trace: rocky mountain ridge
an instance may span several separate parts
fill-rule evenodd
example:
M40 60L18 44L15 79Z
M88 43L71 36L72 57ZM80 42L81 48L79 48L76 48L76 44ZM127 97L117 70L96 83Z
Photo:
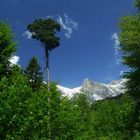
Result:
M93 101L100 100L110 97L114 97L124 93L125 89L125 84L126 80L124 79L119 80L115 80L113 81L109 84L100 83L86 79L83 83L82 86L78 87L72 89L68 88L58 85L57 87L62 91L63 95L64 96L68 96L66 97L71 98L77 93L83 93L87 94L88 100Z

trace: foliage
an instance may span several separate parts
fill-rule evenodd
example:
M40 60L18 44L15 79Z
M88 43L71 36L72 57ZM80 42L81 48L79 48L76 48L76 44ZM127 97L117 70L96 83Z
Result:
M38 91L39 90L41 85L43 82L43 78L41 70L41 67L40 67L36 58L37 57L33 57L30 61L28 65L25 70L25 74L26 74L28 78L28 82L30 86L33 90L34 91Z
M51 18L45 19L41 18L36 20L31 24L29 24L27 28L32 34L32 38L33 38L40 41L45 51L46 63L47 80L48 87L48 91L50 91L50 83L49 66L49 55L50 51L59 46L59 39L60 41L59 37L56 36L56 33L60 31L60 24Z
M130 71L125 74L125 76L128 80L127 85L128 92L137 100L140 100L139 96L140 90L140 55L140 40L139 42L140 34L140 19L139 15L135 15L137 16L125 16L121 18L120 27L121 27L120 40L121 49L123 53L123 60L124 64L126 64L130 69Z
M27 80L25 76L19 72L20 73L17 72L16 74L11 77L13 78L3 78L1 82L0 83L0 139L7 139L5 140L18 139L47 139L48 131L47 125L48 121L48 105L47 100L49 95L47 89L46 85L43 85L38 93L39 94L34 94L31 89L27 84ZM52 94L50 95L51 99L51 119L52 131L56 136L56 129L58 129L57 121L60 107L59 108L60 100L60 93L61 92L57 91L56 87L52 85Z
M122 99L116 100L109 100L99 101L95 103L93 108L92 109L94 110L93 117L93 124L94 130L96 133L96 137L102 137L110 139L114 139L116 140L118 139L118 135L120 136L119 139L119 140L131 137L129 135L129 129L127 128L130 120L129 119L129 114L133 111L134 107L134 103L132 99L130 97L124 96L120 98Z
M124 77L128 79L126 87L127 89L126 93L132 96L136 104L133 113L130 115L133 121L130 126L131 131L134 135L135 133L135 131L140 131L140 123L139 119L140 113L140 10L140 1L138 0L136 0L136 7L138 8L138 12L134 15L127 16L123 16L121 19L120 26L121 31L120 34L120 40L121 50L123 53L123 63L129 67L129 71L125 73Z
M32 34L32 38L33 38L40 41L45 49L50 51L56 47L60 46L59 45L59 38L55 35L56 33L56 31L60 31L60 24L56 22L52 19L51 18L45 19L41 18L36 20L31 24L29 24L27 28Z
M15 43L9 26L4 23L0 23L0 60L1 58L0 67L0 139L3 140L65 140L129 140L140 140L140 111L139 109L140 77L140 18L139 13L133 16L125 16L121 18L120 26L121 30L120 35L120 39L121 49L123 53L123 62L131 69L124 75L128 80L126 87L127 89L126 94L121 96L118 98L101 100L92 103L87 100L86 94L77 94L71 99L62 96L62 92L57 89L56 85L52 83L49 91L46 84L42 82L42 77L38 63L35 57L32 59L26 69L26 75L23 73L22 68L16 65L10 66L9 60L12 54L15 50ZM60 31L60 25L50 18L48 19L41 19L35 20L32 24L28 25L28 30L32 33L32 37L41 42L44 48L46 53L59 46L59 38L55 35L57 31ZM139 7L139 0L137 0L136 6ZM48 54L46 54L46 58L48 58ZM50 129L48 126L49 123Z
M139 8L137 9L140 10L140 0L136 0L135 3L135 7Z
M13 40L13 33L12 35L11 30L9 26L9 25L3 22L0 22L0 80L3 76L7 76L9 75L11 70L10 66L10 62L9 61L11 57L13 52L15 52L15 46L16 44Z
M57 32L60 31L60 24L51 18L45 19L41 18L36 20L31 24L29 24L27 28L32 34L32 38L33 38L40 41L42 46L44 47L46 60L46 64L47 80L48 90L50 93L50 82L49 65L49 55L50 51L59 46L59 41L60 39L56 35ZM48 136L51 137L52 137L51 134L52 127L51 124L51 116L49 116L51 112L51 108L50 110L51 104L51 99L48 95L48 120L49 118L48 123L48 134L49 132Z
M17 132L19 128L19 126L23 124L23 119L26 115L26 102L29 97L30 97L31 91L31 90L26 83L26 80L24 76L20 74L21 73L17 71L16 74L13 75L9 78L4 77L0 82L0 139L12 139L11 135L14 136Z
M49 108L47 100L50 95L51 99L51 107L50 111L51 127L51 139L56 140L60 140L64 139L71 140L75 140L110 139L115 139L117 140L117 136L120 135L119 140L123 139L129 136L129 129L127 129L126 123L127 121L128 125L130 120L127 120L129 113L131 113L133 109L133 103L130 97L124 97L118 101L107 100L94 103L94 107L92 109L90 104L87 100L86 95L80 94L71 100L67 99L66 97L62 97L60 92L55 85L51 85L51 92L49 93L45 84L40 87L42 88L38 91L38 94L34 94L31 89L26 83L27 79L23 74L19 73L12 77L13 78L13 82L9 84L9 79L5 78L0 82L0 116L0 138L8 140L13 139L20 139L22 140L27 139L31 139L35 140L39 139L43 140L47 140L48 136L48 110Z

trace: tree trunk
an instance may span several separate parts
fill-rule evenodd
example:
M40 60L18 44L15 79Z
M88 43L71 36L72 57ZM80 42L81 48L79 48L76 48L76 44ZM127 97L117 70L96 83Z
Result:
M48 90L50 93L50 78L49 65L49 50L46 49L45 54L46 52L46 68L47 78L47 82Z
M51 102L50 95L50 79L49 66L49 50L46 49L45 51L46 55L46 66L47 80L47 85L49 94L48 97L48 139L51 140L51 125L50 122L51 124L50 117L50 100Z

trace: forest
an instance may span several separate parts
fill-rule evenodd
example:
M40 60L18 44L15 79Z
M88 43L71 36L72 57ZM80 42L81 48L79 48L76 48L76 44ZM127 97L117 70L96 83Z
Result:
M9 24L2 21L0 21L0 140L140 140L140 0L135 0L135 7L138 11L134 14L120 17L120 21L118 24L120 29L119 36L120 45L123 56L123 64L128 67L128 71L124 73L123 78L127 79L125 94L119 96L114 98L110 98L94 102L89 102L85 93L77 94L72 98L63 97L61 91L57 88L56 83L51 81L49 77L49 55L51 51L60 45L60 39L56 33L61 31L61 25L51 18L44 19L42 18L37 19L32 23L27 26L27 30L32 33L32 39L40 42L40 47L43 47L45 55L46 61L45 65L47 78L47 82L44 82L44 79L40 64L39 64L36 56L32 57L25 69L18 65L11 64L10 59L17 50L17 44L14 38L14 34Z

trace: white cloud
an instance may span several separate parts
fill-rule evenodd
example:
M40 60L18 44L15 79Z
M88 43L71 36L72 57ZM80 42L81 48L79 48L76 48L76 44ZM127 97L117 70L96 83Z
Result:
M74 31L76 31L78 28L78 24L70 18L69 18L67 14L63 14L65 15L63 17L59 15L57 19L57 20L65 31L65 37L67 38L71 38ZM34 33L32 33L29 31L25 31L23 34L23 36L28 37L26 38L31 39L33 34ZM47 16L45 17L41 17L44 18L53 18L53 16Z
M29 39L33 38L32 37L32 33L29 31L25 31L23 34L23 36L27 37Z
M114 46L115 52L114 56L115 54L115 60L117 65L121 64L120 63L119 52L120 47L118 46L120 46L120 42L118 36L118 34L117 33L113 33L113 35L111 37L115 42Z
M19 56L15 56L17 55L14 56L9 59L11 60L9 60L12 65L17 65L19 61L20 57L19 59Z
M127 71L125 70L121 70L119 74L119 76L123 76L123 74Z
M59 14L58 18L58 22L61 24L62 28L66 31L65 34L66 39L67 38L71 38L73 31L78 29L78 24L67 16L67 14L64 14L64 18L62 18Z

